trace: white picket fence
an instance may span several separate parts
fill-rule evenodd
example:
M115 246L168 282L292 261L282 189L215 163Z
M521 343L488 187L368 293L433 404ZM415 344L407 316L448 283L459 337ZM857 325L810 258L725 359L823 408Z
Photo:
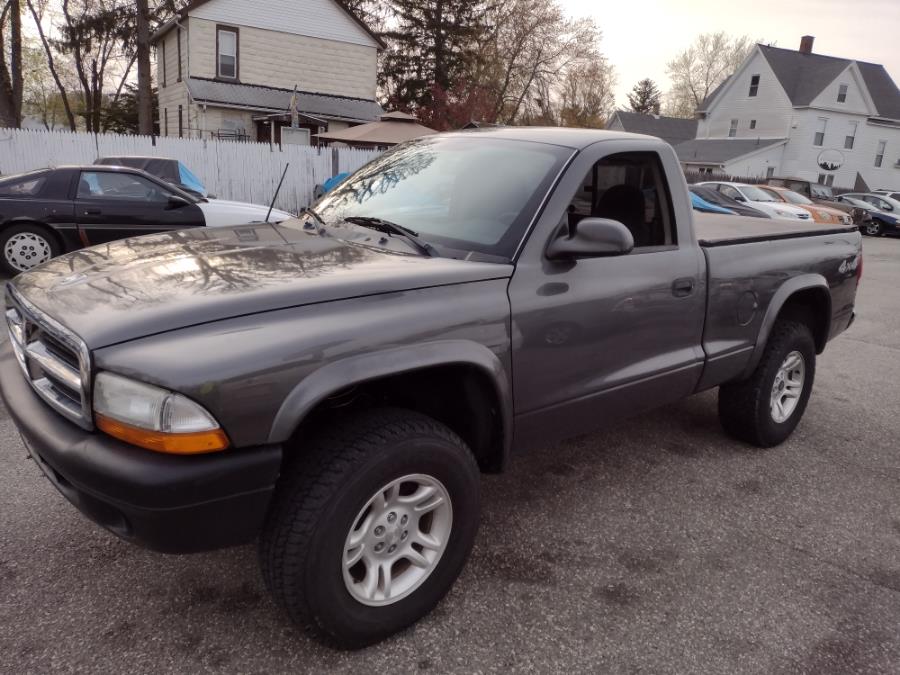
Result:
M5 175L51 166L71 164L91 164L100 157L133 155L166 157L180 160L201 179L209 192L220 198L264 204L270 203L285 166L290 165L275 206L294 213L312 202L315 186L322 183L337 172L354 171L378 155L375 151L346 148L318 148L311 146L286 145L282 148L262 143L243 143L228 141L170 138L139 136L58 131L26 130L0 128L0 174Z

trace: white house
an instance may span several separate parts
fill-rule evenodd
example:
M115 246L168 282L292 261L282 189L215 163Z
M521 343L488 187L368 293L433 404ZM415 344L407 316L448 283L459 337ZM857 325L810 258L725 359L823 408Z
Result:
M313 135L379 119L383 112L375 99L377 55L384 43L338 0L193 0L151 38L156 48L161 135L201 138L215 137L281 142L281 128L290 125L291 102L295 91L301 132L292 132L291 142L308 142Z
M696 139L678 145L676 149L684 167L707 171L719 171L738 176L772 176L797 177L828 184L859 189L900 189L900 90L882 65L821 55L812 53L813 37L805 36L798 52L759 44L736 72L708 96L697 112L698 124Z

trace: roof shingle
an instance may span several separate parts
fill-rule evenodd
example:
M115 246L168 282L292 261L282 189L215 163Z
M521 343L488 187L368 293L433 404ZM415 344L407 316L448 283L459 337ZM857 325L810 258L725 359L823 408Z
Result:
M787 139L694 139L675 146L675 150L681 162L721 164L756 151L765 149L775 145L785 143Z
M676 118L652 115L626 111L617 111L615 115L621 124L624 131L658 137L673 145L695 138L698 122L693 119Z
M292 90L252 85L230 83L193 77L186 80L193 101L212 105L237 106L260 112L289 112ZM383 113L381 106L373 100L350 98L311 92L298 92L297 109L302 113L332 119L366 122L378 120Z

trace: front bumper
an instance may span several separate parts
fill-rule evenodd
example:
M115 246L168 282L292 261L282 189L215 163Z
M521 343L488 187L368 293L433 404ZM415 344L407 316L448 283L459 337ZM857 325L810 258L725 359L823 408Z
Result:
M124 539L154 550L170 553L184 553L210 550L250 542L257 536L262 526L280 469L282 454L281 446L274 445L196 456L170 456L130 446L98 432L88 432L65 420L41 401L24 377L7 342L0 351L0 393L31 455L56 488L86 516Z

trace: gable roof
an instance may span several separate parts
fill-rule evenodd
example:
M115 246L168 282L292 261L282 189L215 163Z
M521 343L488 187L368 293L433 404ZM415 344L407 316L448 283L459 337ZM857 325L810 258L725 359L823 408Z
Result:
M768 63L793 106L808 106L830 84L853 63L857 65L876 108L878 115L890 119L900 119L900 91L883 65L813 53L805 54L798 51L759 44L758 48ZM732 79L732 75L716 88L703 102L698 110L705 111L726 84Z
M187 5L177 12L173 18L161 26L151 37L151 44L154 44L175 27L178 20L183 20L187 18L190 12L210 2L212 0L191 0ZM359 26L366 33L374 40L381 49L386 49L386 44L380 36L376 33L364 22L347 6L343 0L331 0ZM259 2L265 1L263 0L256 0Z
M231 83L201 78L191 77L185 78L190 95L194 102L230 107L235 107L260 112L288 112L293 90L254 85ZM297 91L297 108L302 113L323 118L355 122L367 122L379 119L383 113L381 106L373 100L343 97L318 93Z
M785 143L787 139L693 139L680 144L674 147L680 161L687 163L698 163L721 164L758 151L764 150L776 145Z
M617 111L614 116L620 123L624 131L659 137L672 145L676 145L690 139L694 139L696 135L698 122L693 119L676 118L625 111Z

